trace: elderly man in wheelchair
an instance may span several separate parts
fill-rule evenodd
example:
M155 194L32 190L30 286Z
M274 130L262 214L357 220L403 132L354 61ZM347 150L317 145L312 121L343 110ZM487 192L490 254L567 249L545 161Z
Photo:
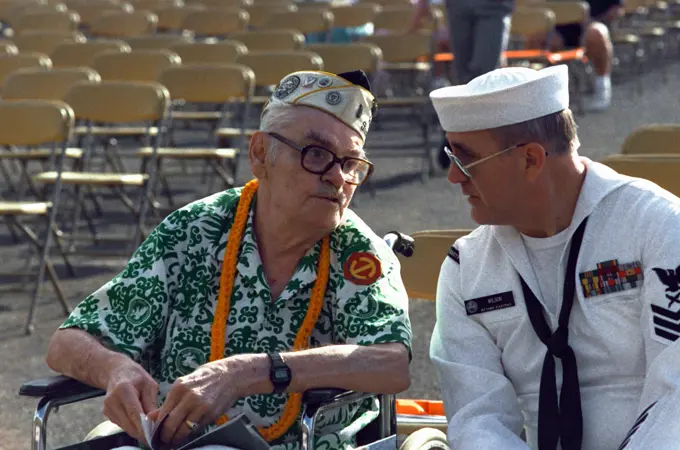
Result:
M101 444L84 448L144 447L177 448L238 416L247 419L258 438L274 449L317 448L352 448L362 444L361 434L370 430L373 442L394 435L393 395L408 388L411 338L407 295L400 276L400 264L392 249L347 207L356 189L372 173L373 165L367 160L362 146L376 107L367 79L361 71L336 75L323 72L296 72L283 79L263 109L260 129L251 140L248 157L255 179L241 188L227 190L188 205L170 214L146 239L120 274L80 303L52 338L47 357L48 366L66 377L24 385L23 394L45 396L38 409L34 448L44 445L45 420L51 406L106 393L103 412L110 421L89 437ZM153 444L146 439L142 423L160 424Z

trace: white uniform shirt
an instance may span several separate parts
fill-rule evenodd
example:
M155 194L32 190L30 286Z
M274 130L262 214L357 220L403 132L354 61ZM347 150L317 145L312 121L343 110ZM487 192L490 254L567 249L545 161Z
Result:
M570 238L584 218L589 217L576 267L576 295L569 323L569 342L577 358L583 414L583 450L616 449L632 430L633 437L626 448L651 448L649 442L659 444L661 432L675 436L675 442L657 448L680 448L680 339L680 251L680 199L648 181L625 177L600 164L583 158L588 170L568 233ZM448 439L455 450L518 449L537 448L537 428L540 379L546 348L532 328L526 308L518 271L538 298L541 291L520 234L510 226L483 226L457 241L441 268L437 297L437 321L431 343L431 358L437 370L449 425ZM669 409L675 409L675 432L665 428L653 430L651 416L670 418ZM562 303L561 286L555 308L547 308L545 318L554 333ZM562 286L569 245L565 245L555 265ZM639 414L655 401L655 407L641 418L642 426L634 427ZM556 359L557 387L561 387L562 367ZM644 279L630 283L637 264ZM600 275L611 268L613 259L618 266L613 275ZM520 439L521 427L526 426L527 444ZM602 280L615 286L602 289Z

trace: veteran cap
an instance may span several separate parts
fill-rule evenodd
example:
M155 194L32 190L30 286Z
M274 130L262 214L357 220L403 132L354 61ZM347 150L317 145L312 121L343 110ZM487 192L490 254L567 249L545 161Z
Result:
M370 125L377 108L375 98L370 91L370 82L363 71L357 71L335 74L319 71L300 71L289 74L282 79L263 109L263 115L270 104L281 103L309 106L323 111L332 115L359 133L364 142Z
M443 129L448 132L461 132L490 129L522 122L537 118L561 111L569 107L568 70L565 64L539 70L517 67L512 67L497 69L475 78L466 85L452 86L434 90L430 96Z

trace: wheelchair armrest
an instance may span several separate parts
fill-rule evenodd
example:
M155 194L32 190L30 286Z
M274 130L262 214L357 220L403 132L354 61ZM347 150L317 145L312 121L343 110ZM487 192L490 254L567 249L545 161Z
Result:
M105 391L88 385L74 379L61 375L57 375L31 381L23 384L20 388L19 395L23 396L49 398L50 399L58 399L85 394L89 394L93 397L97 395L104 395Z
M354 392L338 388L320 388L306 391L303 394L302 403L309 408L313 408L325 405L333 402L337 397L349 393Z

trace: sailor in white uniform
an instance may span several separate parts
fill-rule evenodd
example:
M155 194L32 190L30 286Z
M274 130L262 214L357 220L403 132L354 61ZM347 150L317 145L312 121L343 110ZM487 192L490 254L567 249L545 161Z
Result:
M579 155L576 126L569 108L567 66L558 66L539 71L523 68L504 68L487 73L462 86L448 87L431 92L431 97L450 146L450 182L458 184L470 203L472 218L481 226L454 244L441 268L437 296L437 320L431 343L431 358L437 370L448 422L448 439L456 450L519 449L555 450L680 449L680 199L647 180L626 177Z

